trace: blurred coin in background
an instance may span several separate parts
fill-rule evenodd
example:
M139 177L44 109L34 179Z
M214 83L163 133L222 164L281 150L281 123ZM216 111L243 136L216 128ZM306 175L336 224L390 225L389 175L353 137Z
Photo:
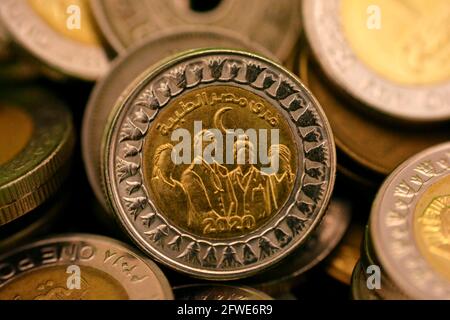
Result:
M40 63L59 73L84 80L93 81L105 74L108 69L108 61L95 30L87 0L3 0L0 4L0 16L7 31L13 41L25 50Z
M173 288L176 300L272 300L272 298L265 293L249 287L242 287L218 284L211 283L211 284L186 285Z
M74 144L74 134L71 115L66 107L58 100L44 90L38 87L23 87L14 89L2 88L0 95L0 226L8 223L30 212L55 194L68 176Z
M124 2L117 0L92 0L91 5L94 14L105 37L113 48L119 53L123 53L126 49L159 31L178 26L183 28L191 25L220 27L237 32L266 48L282 61L286 60L293 49L301 30L300 1L296 0L281 0L277 1L263 0L249 0L245 1L229 0L198 1L162 0L131 0Z
M0 300L159 300L173 299L173 294L169 284L161 270L150 260L146 259L124 244L110 238L85 234L69 234L49 238L28 244L0 257Z
M90 183L99 201L107 209L106 202L101 187L101 170L100 166L102 139L108 119L117 101L126 95L128 86L143 72L153 67L159 61L186 50L210 47L217 47L233 49L242 49L260 54L275 59L266 49L235 32L220 28L212 27L204 28L192 26L181 28L174 28L159 32L150 37L143 43L129 49L127 54L116 59L112 64L111 69L107 76L98 82L89 100L83 120L82 137L82 147L84 162Z
M125 230L144 251L176 270L198 277L210 279L235 279L253 275L278 262L305 242L319 224L325 212L334 185L335 165L335 152L333 138L326 118L316 100L295 76L273 62L251 53L221 49L203 49L182 54L141 75L131 85L127 95L118 101L108 124L103 144L104 150L102 179L110 205ZM188 161L176 165L171 156L174 143L171 132L179 128L188 133L193 144L198 146L203 130L197 132L194 125L200 121L204 129L214 128L218 138L229 140L226 136L230 128L254 129L261 134L278 133L279 139L260 151L271 156L267 164L275 165L279 159L279 167L262 176L265 165L259 159L255 164L246 163L241 166L233 162L233 152L246 153L259 147L252 140L242 144L228 146L222 160L216 155L217 162L203 161L186 150ZM244 173L251 172L251 182L240 181Z
M409 159L397 168L384 183L375 199L370 218L370 240L373 246L376 256L388 278L408 297L414 299L450 299L449 251L450 203L450 143L448 142L427 149Z
M324 72L339 88L378 112L404 121L423 122L450 120L450 55L449 26L450 2L446 0L426 1L405 0L401 1L379 0L354 1L350 0L305 0L303 4L303 18L305 31L314 53Z
M448 140L450 136L450 126L416 127L400 126L368 116L352 106L338 95L332 89L321 76L320 72L311 59L307 48L303 48L300 57L300 72L302 80L306 83L322 105L326 113L332 127L336 145L343 153L358 165L368 169L376 175L386 176L405 160L422 150L431 146ZM350 165L348 169L353 170L356 165Z

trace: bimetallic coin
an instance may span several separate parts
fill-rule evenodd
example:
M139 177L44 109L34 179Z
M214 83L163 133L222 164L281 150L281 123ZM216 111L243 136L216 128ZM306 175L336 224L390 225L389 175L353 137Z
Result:
M0 96L0 226L5 224L29 212L41 204L57 191L67 176L70 166L70 159L74 144L74 135L72 121L70 113L62 103L41 89L33 87L22 87L24 88L9 90L5 87Z
M242 287L214 284L200 284L196 285L186 285L173 288L176 300L272 300L271 297L262 292L249 287Z
M370 229L370 235L376 255L388 276L403 293L412 299L450 299L450 285L448 251L449 204L447 200L450 190L450 143L445 143L426 150L413 157L397 168L385 182L377 195L371 212Z
M118 0L91 0L93 12L106 39L117 52L122 53L131 46L160 31L177 26L182 28L190 26L219 27L235 31L263 46L283 61L288 57L294 47L301 30L300 5L298 0L281 0L277 1L263 0L249 0L245 1L229 0L221 0L217 6L208 11L198 12L192 7L188 1L167 0L129 0L125 3Z
M101 170L100 166L102 137L104 132L108 117L112 110L115 103L121 96L126 95L125 89L142 73L164 58L191 49L210 47L217 47L233 49L242 49L258 53L268 57L274 59L268 51L259 45L234 32L209 26L208 31L198 27L186 27L184 28L173 28L162 32L158 32L141 44L130 49L127 54L118 58L113 62L108 76L98 82L90 99L83 119L82 138L82 146L83 156L90 183L98 199L106 209L107 206L101 188Z
M85 80L95 80L107 72L108 68L108 61L96 33L87 0L3 0L0 4L0 16L13 41L17 42L20 46L24 48L34 57L40 60L47 66L61 73Z
M319 71L312 63L307 48L302 50L299 64L301 77L305 82L323 106L332 127L337 147L359 165L367 168L377 174L385 176L392 172L397 166L410 157L424 149L433 145L447 141L450 134L450 126L418 127L401 127L361 113L347 102L332 92L332 88L321 79Z
M168 282L161 270L152 261L146 259L124 244L109 238L85 234L68 234L54 237L32 243L0 257L0 300L150 300L173 299L172 291Z
M343 0L305 0L303 4L303 17L306 33L315 55L323 70L332 81L346 92L377 111L399 119L418 122L450 120L450 62L448 34L450 30L448 19L450 12L450 3L445 0L438 0L430 2L407 0L400 1L380 0L365 0L361 1Z
M253 275L276 263L303 244L319 223L326 209L334 183L335 169L335 151L331 130L318 102L295 76L269 60L249 53L222 49L191 51L172 59L140 76L133 84L128 95L117 102L104 139L103 181L112 210L133 239L145 252L171 267L197 277L213 279L235 279Z
M291 254L278 265L269 270L247 280L245 283L253 287L257 288L274 296L278 296L289 291L300 282L305 273L324 261L338 244L344 235L350 223L351 215L351 208L349 203L342 198L333 197L321 224L314 232L303 246ZM353 264L350 274L353 269Z

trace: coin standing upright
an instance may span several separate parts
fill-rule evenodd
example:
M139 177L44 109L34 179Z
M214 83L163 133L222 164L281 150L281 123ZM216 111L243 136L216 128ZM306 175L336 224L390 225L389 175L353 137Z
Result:
M334 185L335 165L335 151L331 130L318 102L295 76L270 60L250 53L220 49L190 51L178 56L141 75L121 101L116 104L105 134L102 178L109 204L123 227L140 248L156 259L179 271L198 277L212 279L236 279L255 274L279 261L301 245L318 225L325 212ZM226 138L232 129L237 129L240 140ZM249 155L259 148L259 160L249 162ZM176 148L183 136L185 151L177 154ZM224 141L223 149L211 147L220 141ZM259 143L255 140L258 136L263 138Z

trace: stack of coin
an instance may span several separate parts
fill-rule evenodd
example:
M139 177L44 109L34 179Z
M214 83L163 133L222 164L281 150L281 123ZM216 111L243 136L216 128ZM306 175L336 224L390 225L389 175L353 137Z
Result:
M0 227L5 225L31 212L53 196L61 187L68 175L70 166L70 158L73 150L74 136L71 114L62 103L44 90L37 87L24 87L11 89L3 88L0 97L0 220Z
M417 299L450 299L450 283L448 257L450 214L450 143L448 142L430 148L414 156L399 166L384 183L378 193L373 205L368 231L365 238L363 258L360 262L361 266L355 272L353 287L365 288L359 284L358 273L364 273L370 265L376 265L381 268L381 287L370 294L383 299L398 299L402 298ZM362 290L357 290L356 298L366 295Z
M448 125L435 122L450 119L449 98L450 94L448 46L445 23L450 8L447 1L422 2L405 0L393 2L382 0L371 1L331 0L304 0L303 5L303 16L306 35L320 70L311 65L306 51L300 59L300 66L303 77L324 107L332 127L341 160L339 166L340 171L367 186L376 187L383 177L389 174L401 163L411 156L432 145L448 140L450 132ZM370 24L374 18L380 9L380 26ZM422 29L430 31L436 37L428 37ZM374 14L368 16L368 10Z

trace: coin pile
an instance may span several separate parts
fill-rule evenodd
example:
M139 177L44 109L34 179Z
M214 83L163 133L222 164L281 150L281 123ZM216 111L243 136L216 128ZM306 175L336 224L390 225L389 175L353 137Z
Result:
M414 1L364 0L200 1L130 0L3 0L0 4L0 83L5 83L0 92L0 299L107 299L253 300L323 298L347 299L350 291L354 299L393 299L450 298L450 267L448 263L448 244L450 240L450 153L448 121L450 117L450 47L448 21L450 6L443 0L427 4ZM381 281L368 271L380 272Z

